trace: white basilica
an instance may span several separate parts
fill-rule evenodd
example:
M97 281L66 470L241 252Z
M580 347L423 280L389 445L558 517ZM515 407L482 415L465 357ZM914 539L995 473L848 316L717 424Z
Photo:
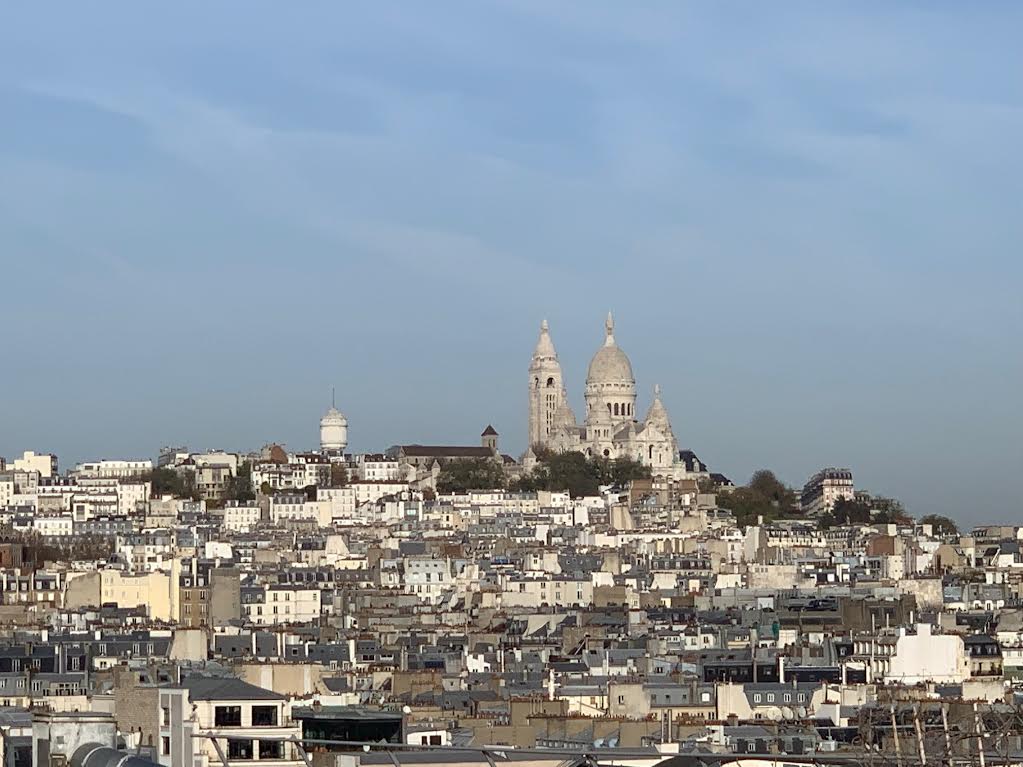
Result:
M655 387L653 401L643 420L636 419L636 384L630 360L615 341L613 317L609 314L606 321L604 342L594 355L589 365L585 389L586 420L580 425L570 406L561 368L546 321L542 323L539 337L529 369L529 446L523 463L528 466L535 462L534 448L539 447L559 451L579 451L591 456L630 457L650 467L654 475L680 478L689 474L685 462L680 459L678 447L667 412L661 400L659 387Z

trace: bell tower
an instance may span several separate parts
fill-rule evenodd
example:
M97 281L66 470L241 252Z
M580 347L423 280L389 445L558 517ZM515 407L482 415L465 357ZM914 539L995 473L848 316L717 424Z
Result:
M560 407L564 391L562 371L549 331L548 323L545 319L541 324L540 335L529 368L529 447L548 445L555 421L555 417Z

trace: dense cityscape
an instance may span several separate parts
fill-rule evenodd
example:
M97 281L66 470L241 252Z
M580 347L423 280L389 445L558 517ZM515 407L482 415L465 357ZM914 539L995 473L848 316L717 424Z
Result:
M954 521L856 486L854 467L816 467L800 487L789 487L768 469L732 479L700 460L698 446L680 444L659 386L646 384L647 406L609 314L583 384L584 414L577 420L550 326L544 321L522 382L529 444L509 453L493 424L462 444L397 444L369 454L349 451L349 419L333 401L305 450L274 443L243 453L212 446L160 448L153 456L110 456L66 466L44 444L0 460L0 623L0 740L4 767L48 764L192 767L263 763L291 767L403 764L712 766L725 763L909 765L1006 764L1020 761L1023 663L1023 528L982 525L960 530Z

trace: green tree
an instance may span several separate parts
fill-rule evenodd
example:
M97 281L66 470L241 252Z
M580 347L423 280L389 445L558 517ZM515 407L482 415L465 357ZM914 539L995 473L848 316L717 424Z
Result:
M603 458L590 458L577 451L556 452L543 449L534 451L539 462L530 473L522 477L514 484L514 488L523 491L567 491L574 497L598 495L601 485L611 485L624 488L632 481L651 477L650 468L630 458L607 459Z
M449 461L443 465L437 480L437 488L440 493L462 493L474 490L503 489L507 483L502 465L494 460L483 458L475 459L459 459Z
M175 494L180 487L180 478L175 470L165 467L158 467L152 471L149 477L151 486L151 492L154 497Z
M733 488L718 495L717 502L721 508L731 510L740 526L755 524L760 516L766 523L778 518L794 515L796 508L796 494L794 490L785 485L770 470L762 469L755 472L747 485Z
M252 488L251 481L251 462L245 461L239 467L236 475L229 478L227 485L224 500L233 500L241 502L247 502L255 499L255 494Z
M832 508L831 515L836 523L840 525L851 524L868 524L871 520L871 506L863 501L851 500L847 499L843 496L838 498Z
M610 461L604 460L605 472L608 484L623 488L627 487L632 481L651 478L651 469L633 458L620 457Z
M919 521L920 524L927 524L932 525L933 532L937 535L956 535L959 531L957 525L953 520L946 516L931 514L922 517Z
M748 484L749 488L768 500L782 513L787 513L795 507L796 496L795 491L780 481L772 471L765 469L760 469L753 474Z
M172 495L179 498L186 498L199 501L200 497L195 485L195 478L194 471L183 469L174 469L167 467L161 467L152 471L149 476L151 487L151 493L153 497L159 497L165 495Z
M344 463L338 462L332 462L330 468L330 481L331 487L342 487L348 484L348 474Z
M598 493L603 470L595 463L580 452L572 451L557 453L547 451L538 456L539 462L530 473L521 478L517 484L518 489L529 491L568 491L574 498Z

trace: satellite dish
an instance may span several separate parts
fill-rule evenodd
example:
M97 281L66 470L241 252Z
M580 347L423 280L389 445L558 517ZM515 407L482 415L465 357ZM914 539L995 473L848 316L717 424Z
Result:
M793 708L786 706L781 709L783 719L792 719L794 716Z
M402 712L406 715L407 715L411 714L412 710L410 706L406 704L402 708Z
M805 718L807 715L807 710L805 706L801 706L796 709L797 713L800 718Z
M596 748L600 748L604 746L604 739L602 738L598 738L593 741L593 747Z

